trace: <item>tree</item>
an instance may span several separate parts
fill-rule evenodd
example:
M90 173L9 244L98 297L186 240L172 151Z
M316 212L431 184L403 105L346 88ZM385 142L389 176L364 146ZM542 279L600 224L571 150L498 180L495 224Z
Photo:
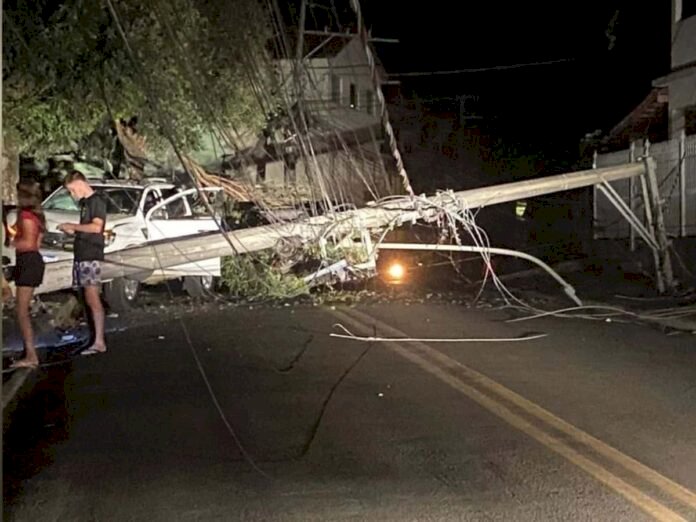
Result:
M66 150L79 150L104 157L111 145L113 120L138 116L138 128L154 151L163 151L170 136L179 147L191 150L198 146L202 135L213 130L234 139L236 134L228 129L259 129L263 122L264 113L255 94L256 85L249 81L250 68L264 68L264 43L270 32L266 14L256 0L224 0L220 2L201 0L111 0L69 0L59 3L49 0L5 0L3 7L5 26L3 48L4 138L20 153L43 155Z

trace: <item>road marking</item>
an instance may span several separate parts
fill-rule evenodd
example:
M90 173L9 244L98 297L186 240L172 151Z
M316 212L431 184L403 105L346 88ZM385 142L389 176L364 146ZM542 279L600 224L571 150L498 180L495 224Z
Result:
M583 455L552 435L535 426L499 402L447 372L446 369L456 369L474 382L516 405L526 412L568 435L661 489L664 492L696 509L696 494L646 466L586 433L505 387L423 343L409 343L408 347L395 342L386 344L394 351L464 394L479 404L550 449L561 455L657 519L667 521L686 520L678 514ZM352 309L343 312L332 311L336 316L362 330L372 333L371 323L395 336L404 337L409 336L390 325ZM427 359L426 356L436 360L439 365Z
M656 471L594 437L493 380L447 356L441 352L423 343L417 343L418 347L439 362L451 368L455 368L477 384L494 392L536 417L580 442L590 447L598 453L622 466L692 508L696 510L696 493L664 476ZM406 336L403 332L383 322L372 318L356 310L350 310L362 322L371 321L386 330L391 330L393 335Z

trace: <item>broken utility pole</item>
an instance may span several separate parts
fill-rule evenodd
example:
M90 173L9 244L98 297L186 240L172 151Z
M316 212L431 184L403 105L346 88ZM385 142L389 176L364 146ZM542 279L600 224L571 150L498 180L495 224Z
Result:
M662 202L660 196L656 172L656 163L653 157L648 157L644 159L645 163L648 188L648 192L654 220L654 234L658 244L658 262L657 271L664 278L664 282L668 288L673 288L675 283L674 280L669 250L669 242L667 236L662 209ZM664 288L659 291L664 292Z
M152 243L144 246L124 250L107 255L103 271L104 280L126 277L143 280L155 270L184 263L254 252L274 248L290 239L312 242L327 236L344 237L354 231L377 230L399 226L405 223L434 219L444 210L458 211L472 209L600 184L645 175L647 163L634 163L618 166L588 170L456 192L447 192L428 197L411 198L406 196L383 205L375 204L371 207L309 218L301 221L243 229L227 233L211 233ZM36 293L46 293L71 287L72 261L58 261L46 264L46 278Z

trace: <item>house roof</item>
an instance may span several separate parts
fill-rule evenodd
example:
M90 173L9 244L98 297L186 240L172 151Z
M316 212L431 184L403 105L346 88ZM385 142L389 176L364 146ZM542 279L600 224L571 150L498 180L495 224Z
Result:
M339 149L345 145L350 147L365 143L371 143L382 138L381 124L379 119L364 112L331 102L309 103L305 106L307 113L311 122L310 135L315 152Z
M684 78L686 78L696 74L696 61L693 61L672 70L669 74L653 80L652 84L656 87L661 87L668 86L670 82Z
M343 146L352 147L367 143L372 144L383 139L383 133L379 117L368 114L362 111L343 106L336 103L325 101L305 101L304 108L306 112L309 129L308 137L312 142L312 147L315 153L324 152L332 150L340 150ZM284 148L278 144L268 147L264 145L265 138L260 138L255 144L246 148L238 153L229 152L228 157L243 157L252 158L257 162L269 162L278 160L285 153Z
M313 33L304 35L303 44L303 56L313 59L333 59L354 39L358 37L355 33L347 33L343 36L336 33L328 33L325 35ZM286 59L292 59L296 56L297 37L297 33L291 33L286 36L285 42L288 48L287 53L283 50L278 48L278 41L269 41L268 45L268 49L273 59L279 60ZM374 52L373 55L376 67L380 70L384 82L386 80L386 72L378 53ZM373 48L376 44L372 44Z
M336 57L345 47L354 35L347 34L343 37L312 34L305 34L303 40L303 57L311 53L311 58L323 58L327 59ZM286 34L285 42L288 48L289 57L284 50L278 48L278 40L273 41L269 41L268 46L269 51L274 59L286 59L295 57L298 37L297 33Z
M307 108L312 116L317 119L318 127L323 130L336 131L349 131L372 127L380 125L379 119L363 111L344 106L334 102L327 102L323 101L319 103L310 103Z
M642 100L640 104L608 132L601 141L601 145L608 148L621 147L627 146L633 140L649 137L650 138L665 131L668 114L668 87L656 87Z

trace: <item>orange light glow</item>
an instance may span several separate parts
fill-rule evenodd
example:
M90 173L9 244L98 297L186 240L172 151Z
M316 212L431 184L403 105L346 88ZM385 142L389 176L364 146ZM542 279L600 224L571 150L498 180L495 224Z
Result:
M390 278L395 279L402 279L405 274L405 269L403 265L397 262L393 262L388 268L387 272Z

